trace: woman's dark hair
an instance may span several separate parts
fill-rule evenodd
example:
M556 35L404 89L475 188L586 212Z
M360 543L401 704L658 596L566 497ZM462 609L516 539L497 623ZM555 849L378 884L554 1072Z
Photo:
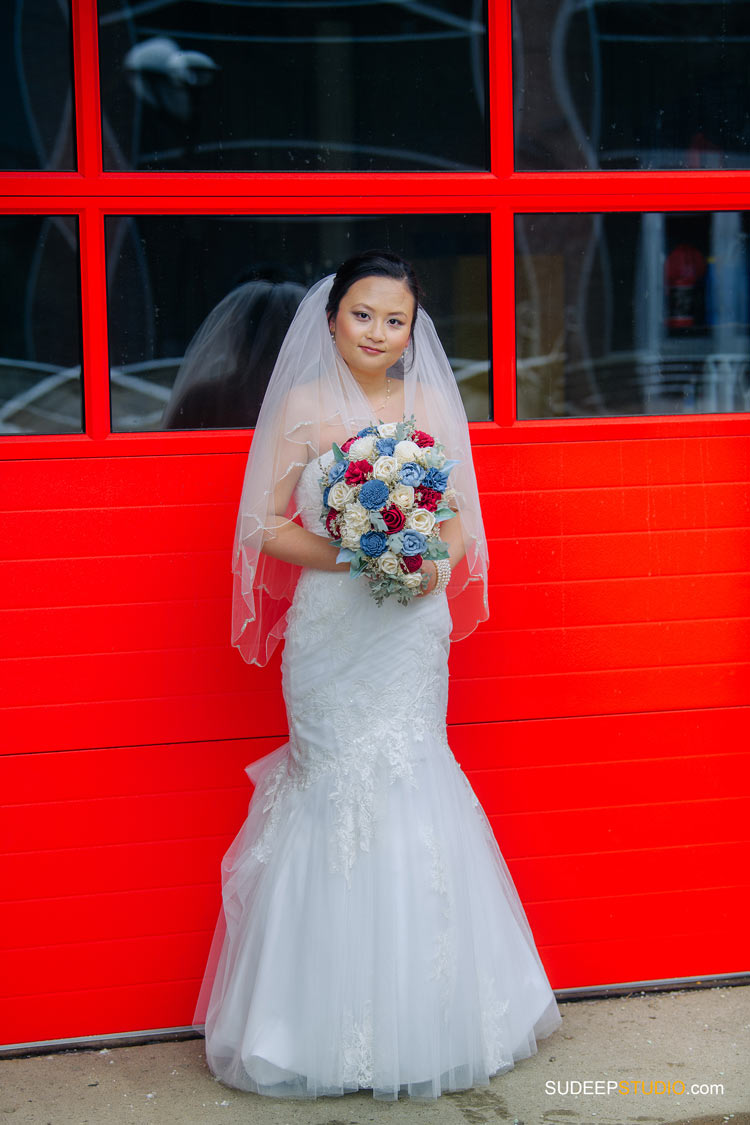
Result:
M341 300L353 284L367 277L380 276L404 282L414 298L415 304L411 327L413 329L422 294L415 272L411 264L399 256L387 250L368 250L347 259L338 269L331 288L326 308L326 314L329 319L337 314Z

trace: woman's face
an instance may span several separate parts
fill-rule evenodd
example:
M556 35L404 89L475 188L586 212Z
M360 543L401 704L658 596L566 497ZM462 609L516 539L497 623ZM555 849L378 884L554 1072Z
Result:
M361 382L380 382L389 368L400 358L409 341L415 308L414 298L405 282L381 276L371 276L359 280L350 287L341 299L337 313L329 322L339 351L353 375Z

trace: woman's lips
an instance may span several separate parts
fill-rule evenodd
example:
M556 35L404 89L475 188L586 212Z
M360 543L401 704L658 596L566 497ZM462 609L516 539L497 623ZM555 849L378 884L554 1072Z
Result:
M383 354L383 350L371 347L365 345L361 345L360 349L370 354Z

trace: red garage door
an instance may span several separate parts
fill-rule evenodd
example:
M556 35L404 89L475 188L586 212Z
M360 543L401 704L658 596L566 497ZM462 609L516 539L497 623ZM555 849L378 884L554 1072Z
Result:
M306 6L74 0L71 25L53 0L25 0L1 18L13 81L0 182L6 284L0 365L2 787L5 825L3 1041L13 1044L189 1025L218 906L218 861L244 816L250 791L242 768L285 738L277 661L264 670L245 666L229 644L230 555L234 518L253 422L278 342L303 290L355 249L386 244L414 259L468 408L491 551L491 621L452 652L451 744L489 815L516 881L554 988L746 972L746 940L733 920L748 891L749 374L748 157L741 127L726 111L744 78L738 41L718 25L695 30L696 6L653 3L654 28L643 28L638 4L508 2ZM187 343L226 299L241 303L244 327L231 362L219 373L204 370Z

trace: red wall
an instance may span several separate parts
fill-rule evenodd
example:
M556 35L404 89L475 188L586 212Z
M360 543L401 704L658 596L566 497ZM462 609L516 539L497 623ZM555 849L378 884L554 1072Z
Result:
M492 552L491 620L452 652L451 743L488 813L525 905L554 988L747 970L746 938L736 922L748 892L750 612L750 438L720 436L480 445L475 452ZM264 671L247 667L228 643L229 555L244 457L218 454L13 461L1 465L0 612L3 744L0 771L8 855L2 936L9 997L0 1021L8 1043L188 1025L218 908L218 860L244 817L250 790L242 767L284 740L277 662Z

